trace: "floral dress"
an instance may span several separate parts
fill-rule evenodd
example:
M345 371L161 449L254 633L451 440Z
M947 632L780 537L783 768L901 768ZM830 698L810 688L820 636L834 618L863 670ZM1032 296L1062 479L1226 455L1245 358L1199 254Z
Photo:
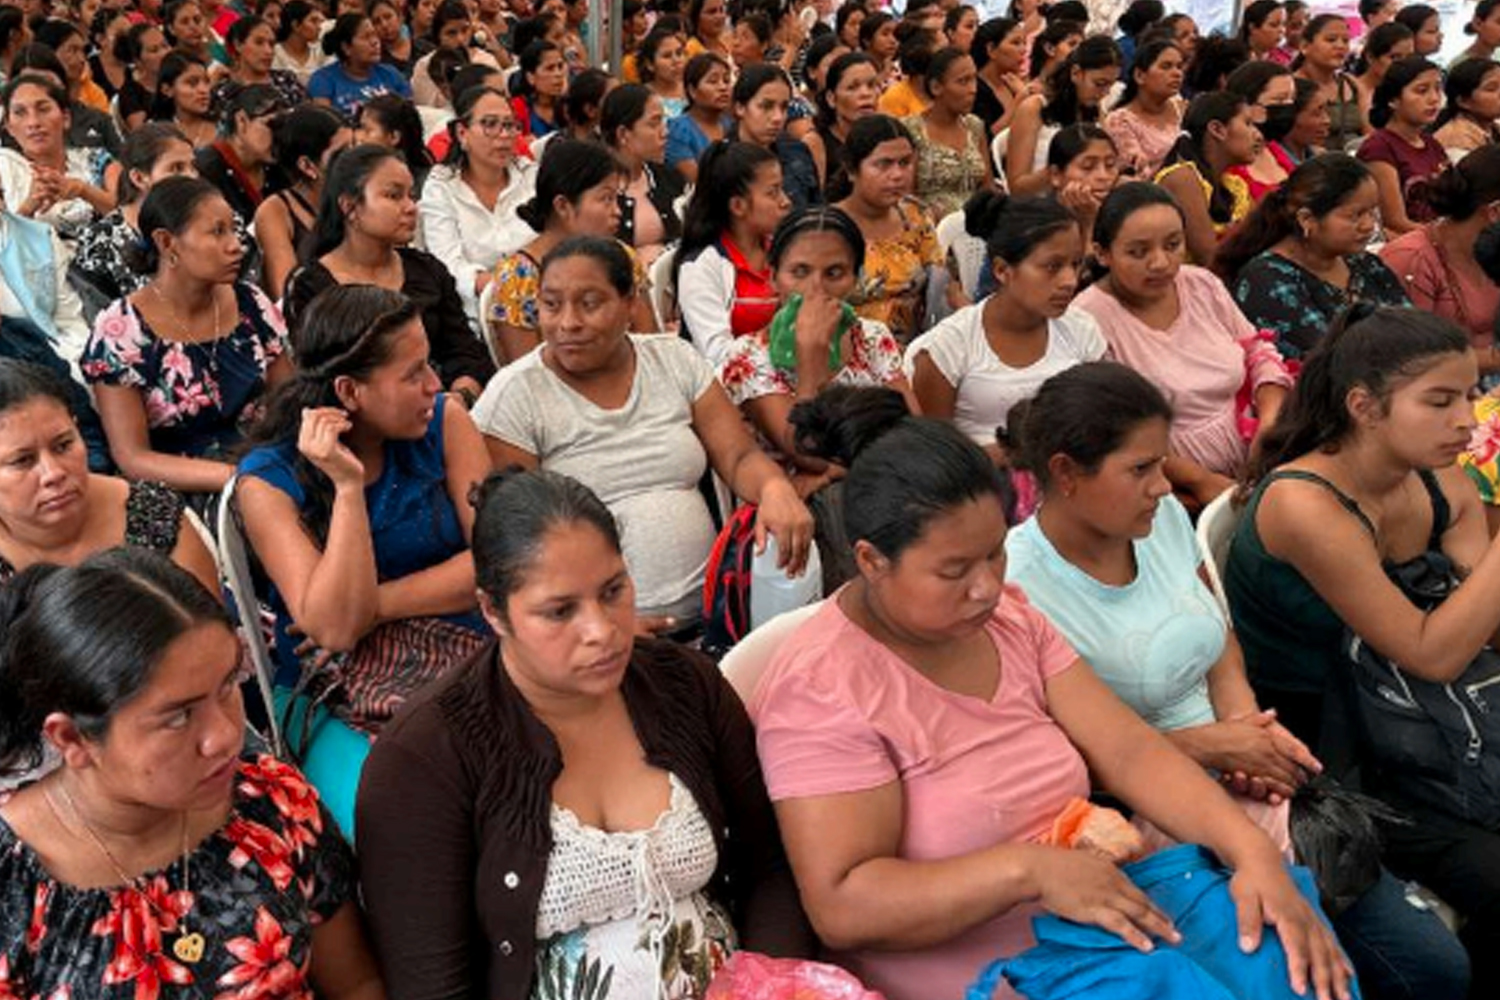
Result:
M242 759L232 809L225 824L196 848L185 867L182 860L116 889L80 889L54 879L28 845L0 818L0 998L7 1000L171 1000L176 997L221 1000L313 1000L309 975L313 929L353 898L353 855L301 773L268 755ZM174 942L188 932L204 937L202 958L190 963L177 957Z
M1347 308L1360 301L1389 306L1410 306L1410 302L1398 278L1376 255L1362 252L1346 257L1349 274L1348 288L1340 288L1325 281L1275 251L1266 251L1246 264L1229 288L1236 302L1255 329L1273 331L1277 350L1289 361L1308 353Z
M705 895L719 858L711 830L687 787L671 773L669 808L645 831L608 832L583 823L571 811L554 803L551 812L553 843L537 917L536 973L531 1000L698 1000L704 996L711 978L738 946L730 917Z
M884 324L904 344L921 332L925 317L927 283L930 269L944 266L944 256L938 244L934 226L916 202L907 199L897 208L903 220L903 230L894 237L867 241L864 263L864 279L856 298L856 310L861 317Z
M118 300L98 316L81 362L82 373L91 384L133 387L143 394L152 449L160 452L197 457L222 457L239 441L258 414L269 368L286 351L287 331L279 309L254 285L240 283L234 286L241 320L231 333L209 343L184 343L164 338L150 327L126 297Z
M142 481L129 482L125 510L125 526L121 544L128 547L144 548L169 556L176 548L186 502L182 495L161 483ZM16 568L7 558L0 554L0 584L6 583L16 575Z
M989 155L983 121L975 115L964 115L961 120L966 136L965 150L960 151L941 143L935 143L928 136L925 116L918 114L903 119L902 123L911 134L917 155L916 195L925 203L933 218L939 220L962 209L965 203L985 182L985 157Z
M495 267L492 279L495 289L490 314L486 320L491 326L503 324L520 330L539 330L538 301L540 274L540 263L524 249L504 256ZM648 279L639 256L633 248L624 246L632 262L636 289L643 290L648 288Z
M1458 462L1478 489L1482 502L1489 506L1500 506L1500 398L1487 393L1474 402L1474 412L1476 423L1468 449L1458 457Z
M796 372L779 369L773 365L767 343L767 330L759 334L736 338L717 376L733 403L738 406L762 397L776 395L795 396L797 380ZM849 356L829 383L865 388L905 382L902 349L889 329L879 322L862 321L849 332Z

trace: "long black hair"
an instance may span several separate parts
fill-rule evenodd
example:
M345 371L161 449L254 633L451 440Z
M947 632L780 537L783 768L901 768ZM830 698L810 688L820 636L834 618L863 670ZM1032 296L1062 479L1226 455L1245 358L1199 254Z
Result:
M1322 219L1346 203L1371 175L1368 168L1353 156L1339 152L1330 152L1308 159L1298 166L1283 184L1266 197L1219 245L1213 267L1226 281L1232 281L1242 268L1257 256L1298 231L1297 214L1305 209L1316 219Z
M1471 57L1461 60L1449 68L1444 82L1445 104L1433 126L1434 130L1438 130L1465 112L1460 103L1466 101L1476 92L1492 72L1500 71L1500 64L1491 59Z
M1078 221L1072 211L1055 199L1047 196L1015 197L988 190L981 190L968 199L964 206L965 228L969 235L986 240L987 254L991 262L999 260L1011 266L1018 265L1042 243L1059 233L1078 226Z
M296 444L304 411L322 407L343 407L334 387L339 376L363 381L393 357L394 334L420 314L417 305L402 294L372 285L334 285L315 296L293 328L291 346L297 363L293 374L269 393L264 414L248 436L249 447ZM297 450L293 449L293 472L305 496L300 511L302 523L321 547L326 541L334 496L333 481Z
M1312 453L1337 451L1355 428L1347 403L1350 391L1361 386L1385 406L1400 383L1418 376L1447 354L1466 354L1470 349L1468 336L1451 322L1427 311L1411 308L1354 306L1304 360L1298 381L1286 400L1275 424L1263 435L1259 455L1252 458L1248 478L1252 485L1278 466Z
M1181 57L1182 51L1175 41L1168 37L1146 39L1139 45L1132 60L1125 84L1116 107L1124 107L1132 103L1139 94L1140 87L1136 74L1146 72L1168 52L1175 52Z
M1065 454L1085 475L1098 471L1104 460L1120 448L1133 431L1147 421L1160 419L1170 424L1174 412L1161 390L1132 368L1115 362L1099 361L1077 365L1047 379L1031 399L1022 401L1011 411L1007 424L1007 440L1018 466L1035 474L1044 488L1049 484L1051 458Z
M699 180L684 212L682 237L673 264L673 286L681 264L702 250L715 244L731 226L730 201L747 194L757 173L764 165L780 163L775 153L768 149L750 143L721 140L712 144L699 160Z
M574 206L586 192L603 183L626 174L624 166L608 148L598 143L560 136L547 144L536 172L534 195L529 201L517 207L516 214L537 233L542 233L555 218L557 198L561 198Z
M1212 188L1208 204L1209 214L1215 222L1225 224L1232 221L1234 204L1233 194L1210 165L1206 150L1209 127L1213 124L1226 124L1240 114L1248 102L1241 96L1228 91L1216 91L1195 96L1184 115L1182 123L1183 132L1167 159L1167 165L1175 163L1192 163L1199 174Z
M1400 98L1403 91L1424 73L1437 72L1441 76L1441 68L1426 58L1412 56L1392 64L1372 95L1369 116L1370 124L1376 128L1383 128L1388 124L1393 114L1391 104Z
M1082 122L1097 122L1101 116L1100 105L1085 106L1081 103L1073 76L1074 69L1082 73L1107 69L1117 69L1122 65L1123 57L1117 42L1105 35L1093 35L1085 38L1053 73L1050 79L1052 97L1042 106L1041 119L1046 124L1062 127Z
M210 623L233 630L226 611L198 580L156 551L123 547L104 551L69 569L41 563L27 568L0 590L0 764L0 774L24 773L41 763L44 748L43 723L55 711L68 715L86 740L104 740L114 717L142 691L170 645L189 630Z
M344 150L332 161L323 189L316 220L312 231L307 259L316 260L343 243L346 234L347 218L341 201L346 198L359 202L365 198L365 188L374 172L384 163L390 160L401 162L400 153L383 146L364 144Z
M471 494L476 511L472 547L477 588L486 596L503 623L509 625L507 607L508 597L520 588L535 563L546 534L556 527L584 523L596 529L616 553L621 552L620 534L615 519L605 504L582 483L557 473L513 466L490 474Z

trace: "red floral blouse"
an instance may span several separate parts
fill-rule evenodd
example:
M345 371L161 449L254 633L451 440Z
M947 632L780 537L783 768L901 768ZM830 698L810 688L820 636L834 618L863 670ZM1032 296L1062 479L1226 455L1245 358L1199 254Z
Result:
M353 897L353 855L312 788L297 770L267 755L241 760L233 810L224 826L200 844L190 858L190 892L185 888L181 861L117 889L80 889L53 879L27 844L0 818L0 1000L171 1000L178 997L223 1000L313 1000L309 975L312 929ZM184 921L191 932L204 936L203 958L190 964L177 959L172 946Z

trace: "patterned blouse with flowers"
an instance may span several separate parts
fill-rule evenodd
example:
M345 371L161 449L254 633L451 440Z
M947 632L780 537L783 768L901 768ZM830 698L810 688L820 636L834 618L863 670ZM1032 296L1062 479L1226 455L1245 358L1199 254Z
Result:
M1478 489L1482 502L1489 506L1500 506L1500 397L1487 393L1474 402L1475 426L1468 449L1458 457L1458 462Z
M0 997L4 1000L154 1000L188 996L229 1000L311 1000L309 973L313 929L353 897L353 854L309 784L295 769L268 756L242 758L232 808L226 823L192 852L185 871L182 861L116 889L80 889L53 879L33 850L0 818ZM202 958L191 964L178 959L173 945L184 929L206 939Z
M731 352L718 372L719 379L732 402L738 406L758 398L775 395L796 395L797 372L778 369L772 364L766 330L756 335L740 337L733 342ZM889 329L882 323L864 320L850 331L848 353L840 369L831 379L830 383L860 387L874 387L906 382L902 367L903 351Z
M238 442L258 414L269 368L286 351L287 331L279 309L257 288L245 282L234 286L241 321L229 334L206 343L184 343L159 336L125 297L113 303L98 316L80 365L89 383L131 387L143 392L152 449L160 452L197 457L221 457Z
M926 296L929 269L944 266L944 255L938 244L934 227L918 203L907 199L897 208L903 220L903 230L893 238L867 240L862 285L856 300L856 309L861 317L883 324L904 344L921 334L925 318Z
M540 263L532 254L523 249L502 257L494 268L492 280L495 290L487 322L492 325L501 324L523 330L539 330L538 299L540 287ZM635 286L639 294L644 294L649 287L649 279L641 260L634 248L623 246L632 261Z

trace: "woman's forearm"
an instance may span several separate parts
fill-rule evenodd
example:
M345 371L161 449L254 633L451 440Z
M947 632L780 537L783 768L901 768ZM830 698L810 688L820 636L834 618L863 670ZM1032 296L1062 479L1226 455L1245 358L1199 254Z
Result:
M301 607L295 615L299 628L323 649L338 652L351 650L377 623L378 601L378 576L362 483L336 487L327 536L321 555L309 578Z
M378 589L378 621L382 623L409 618L457 614L473 610L476 606L476 585L472 554L466 550L433 567L381 584Z

